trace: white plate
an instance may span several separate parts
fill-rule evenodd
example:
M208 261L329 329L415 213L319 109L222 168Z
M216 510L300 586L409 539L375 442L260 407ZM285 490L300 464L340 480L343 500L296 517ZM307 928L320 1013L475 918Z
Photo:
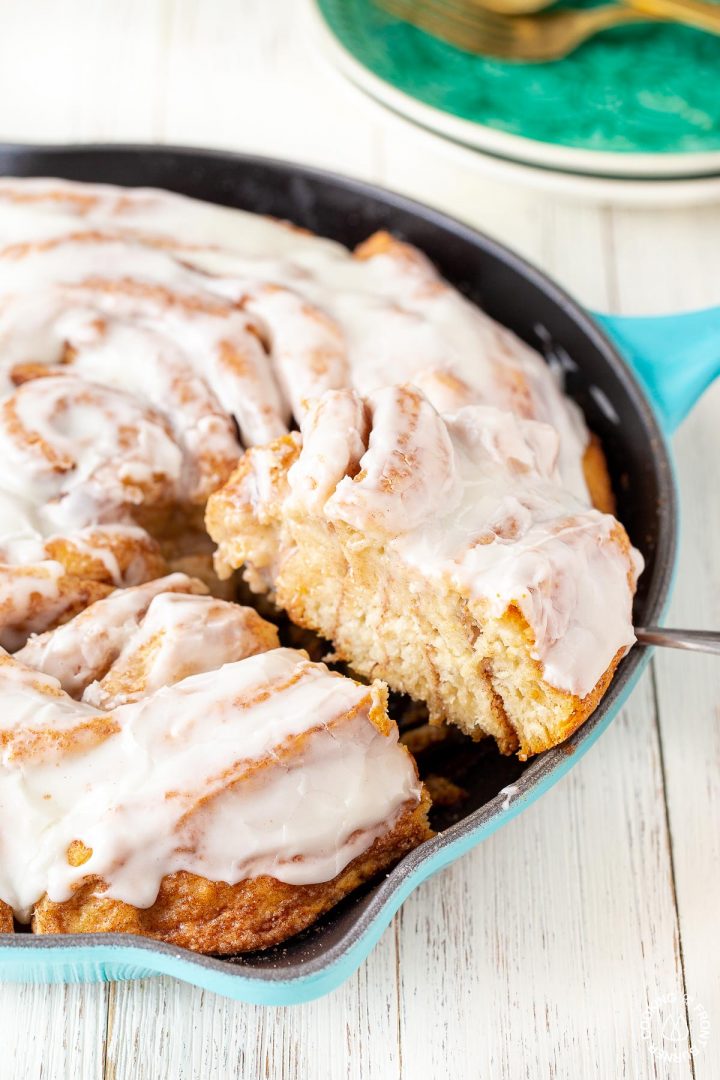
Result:
M720 203L720 176L664 180L658 179L624 179L559 172L491 156L442 138L423 128L395 115L393 120L417 138L433 145L433 150L455 161L464 169L475 169L479 175L501 183L510 183L564 198L620 207L652 209L706 205Z

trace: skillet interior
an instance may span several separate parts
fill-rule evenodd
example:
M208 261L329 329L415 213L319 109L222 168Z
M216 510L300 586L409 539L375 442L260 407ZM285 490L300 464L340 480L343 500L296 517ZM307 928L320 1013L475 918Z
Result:
M603 440L618 501L618 514L647 561L636 598L635 619L638 624L657 621L668 591L674 562L676 506L672 474L664 441L648 403L617 353L591 319L552 282L504 247L440 213L373 187L301 166L239 155L159 147L0 147L0 175L53 176L79 180L166 188L199 198L281 217L352 246L383 227L422 248L446 278L498 320L566 368L566 389L580 404L591 427ZM434 823L440 835L411 854L383 882L353 896L304 934L270 951L221 961L197 957L197 963L238 970L245 976L286 979L320 970L356 941L395 888L437 848L458 837L472 833L502 812L502 799L494 798L503 786L515 782L520 796L528 793L587 740L604 720L643 659L637 647L621 664L610 689L592 717L567 743L523 766L485 744L463 750L445 747L427 768L454 776L468 792L459 821L457 811L439 812ZM105 942L122 943L122 935L98 935ZM87 938L63 938L62 944L89 943ZM49 946L50 939L34 939Z

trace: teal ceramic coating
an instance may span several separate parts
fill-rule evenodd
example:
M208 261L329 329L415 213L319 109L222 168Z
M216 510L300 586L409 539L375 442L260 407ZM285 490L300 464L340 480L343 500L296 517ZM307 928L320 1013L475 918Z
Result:
M171 975L198 986L238 1000L274 1006L302 1003L332 991L351 975L379 940L398 908L415 887L466 852L516 816L565 775L607 727L634 688L650 657L650 649L602 720L571 754L563 758L527 791L469 833L453 837L453 827L439 838L440 842L433 856L405 875L351 946L329 956L319 969L290 979L259 971L242 974L242 968L229 969L227 964L132 936L121 943L106 944L98 939L80 945L70 940L0 935L0 981L55 982L94 982L140 978L158 974ZM597 317L612 336L617 328L617 341L645 385L669 432L682 418L706 386L720 371L720 308L685 315L651 318Z
M389 85L419 101L445 113L498 131L557 146L612 153L673 154L705 153L720 150L720 37L675 24L655 23L617 27L593 38L564 60L542 64L515 64L468 54L384 13L372 0L317 0L317 5L331 33L358 63ZM595 6L594 0L574 0L573 6Z

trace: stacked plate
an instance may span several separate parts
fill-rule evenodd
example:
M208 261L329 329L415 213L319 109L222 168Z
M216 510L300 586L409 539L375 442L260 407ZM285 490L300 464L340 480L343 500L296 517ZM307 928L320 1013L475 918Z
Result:
M324 49L334 64L363 91L407 121L440 135L495 170L509 170L537 185L634 202L704 202L720 198L720 37L668 22L627 25L599 34L562 61L540 64L510 63L468 54L384 12L373 0L312 0L313 21Z

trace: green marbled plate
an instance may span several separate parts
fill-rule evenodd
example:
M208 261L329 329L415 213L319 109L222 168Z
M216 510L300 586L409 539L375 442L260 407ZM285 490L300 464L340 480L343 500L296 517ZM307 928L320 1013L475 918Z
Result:
M657 23L618 27L595 37L566 59L548 64L512 64L470 55L388 15L369 0L315 0L337 60L347 75L373 96L413 121L475 148L527 163L600 175L662 177L720 174L720 38L675 24Z

